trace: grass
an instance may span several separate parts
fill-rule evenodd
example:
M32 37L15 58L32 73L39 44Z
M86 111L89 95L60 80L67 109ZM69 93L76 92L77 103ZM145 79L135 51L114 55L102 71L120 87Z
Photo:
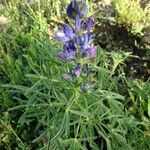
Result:
M54 40L49 38L49 27L48 23L53 18L60 15L68 1L57 1L52 4L52 1L45 0L40 3L35 3L34 5L22 4L19 0L14 2L10 0L2 3L6 9L1 10L3 15L8 18L8 23L0 27L1 32L0 37L0 109L1 113L0 120L0 149L49 149L47 150L56 149L61 150L66 149L70 150L103 149L113 150L136 149L148 150L150 147L150 123L149 119L150 115L150 102L149 97L150 93L149 80L145 81L141 79L138 79L133 76L126 76L124 69L127 62L133 57L132 54L123 51L119 52L107 52L99 46L96 58L92 63L91 68L97 74L92 76L92 80L95 85L95 89L84 93L80 90L79 85L81 80L90 80L87 78L82 77L72 83L62 79L62 73L66 70L71 67L68 63L64 63L57 58L57 53L63 46ZM59 25L54 22L54 25Z

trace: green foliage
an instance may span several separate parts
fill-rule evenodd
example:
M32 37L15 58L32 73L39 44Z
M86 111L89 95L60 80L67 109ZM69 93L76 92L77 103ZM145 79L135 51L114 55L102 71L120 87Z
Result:
M123 105L124 97L116 93L116 88L117 82L110 76L110 72L107 68L103 68L105 64L101 58L106 57L104 53L99 48L99 54L97 59L97 62L102 61L103 66L97 66L96 62L93 64L93 68L98 72L97 79L98 82L95 90L87 93L83 93L79 88L77 83L74 84L64 80L62 80L61 75L62 65L65 69L67 66L67 63L66 66L60 62L53 59L55 57L53 48L46 49L47 43L44 42L41 47L41 43L39 40L36 44L37 50L36 48L35 56L27 55L23 55L27 60L30 71L26 75L25 73L26 82L29 82L30 84L26 86L22 86L7 84L2 86L10 90L13 89L17 95L23 94L26 99L24 103L9 109L10 112L22 109L23 113L18 121L19 124L29 124L37 120L36 128L37 132L40 127L43 128L39 137L38 137L31 142L35 143L37 142L46 149L50 147L53 149L86 149L87 146L97 150L99 146L96 141L99 140L102 142L101 149L105 147L108 149L117 149L122 148L127 146L130 150L132 144L126 139L126 135L128 131L128 128L134 129L138 125L135 120L131 125L127 122L132 122L132 118L127 116L123 111ZM48 50L52 54L47 53ZM46 140L48 143L43 142ZM38 46L40 47L38 50Z
M131 55L130 53L120 52L112 52L108 53L98 47L97 57L89 67L95 72L92 77L94 88L85 93L80 90L80 82L88 80L84 77L79 78L74 82L68 82L62 78L62 74L68 70L71 66L69 64L61 62L57 57L57 52L63 47L59 43L55 43L53 40L49 40L48 33L48 21L54 14L59 15L66 5L67 1L53 1L45 0L35 5L21 5L20 1L14 1L10 0L2 2L5 8L2 13L8 17L9 21L2 29L0 36L0 48L1 52L0 63L0 109L1 113L0 120L0 149L59 149L68 149L73 150L84 149L106 149L110 150L125 149L142 149L148 150L150 146L149 143L149 130L150 126L149 117L150 110L149 91L149 81L146 82L133 79L128 79L125 75L123 69L125 63Z
M131 108L130 109L132 114L136 115L142 119L143 115L146 114L148 118L150 115L150 100L149 102L150 96L149 98L150 94L150 86L149 81L145 82L144 82L141 80L129 80L127 83L129 88L128 89L130 100L130 102L132 102Z
M144 8L142 8L140 4L140 0L114 0L112 1L113 5L114 9L115 7L116 17L115 15L116 21L117 23L124 26L128 26L128 29L131 30L132 33L137 34L142 34L142 30L147 26L149 26L150 22L150 16L149 5L148 5Z

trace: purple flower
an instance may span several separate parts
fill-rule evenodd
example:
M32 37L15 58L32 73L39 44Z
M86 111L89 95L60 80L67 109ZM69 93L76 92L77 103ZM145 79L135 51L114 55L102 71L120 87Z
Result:
M65 34L65 33L59 30L55 32L55 37L58 41L62 42L66 43L65 42L69 41L69 39Z
M63 52L59 52L58 55L60 58L66 61L75 59L76 57L76 48L73 42L74 41L70 41L70 42L64 45L64 51Z
M75 38L75 41L77 45L81 48L82 47L84 47L85 43L84 36L83 35L79 35L79 36Z
M67 80L73 80L74 77L79 77L81 73L81 68L79 64L71 71L71 72L63 74L63 76L62 77Z
M73 0L67 7L66 12L69 17L73 19L75 19L75 18L78 13L77 14L78 9L75 1Z
M84 0L73 0L67 7L67 8L66 12L69 17L75 19L75 17L78 15L81 19L87 12L87 7Z
M69 49L73 51L76 51L76 49L75 45L73 41L70 41L68 44L64 45L65 49Z
M82 74L83 74L83 77L88 77L91 73L91 69L89 67L89 59L95 57L96 55L96 51L97 47L96 46L92 46L93 37L95 37L95 35L91 33L91 29L94 25L94 19L91 17L87 18L84 22L84 16L87 12L87 7L85 3L85 0L72 0L70 4L67 6L67 10L66 11L69 17L73 19L71 22L71 28L69 25L63 24L61 25L61 29L55 32L55 36L57 40L64 43L63 51L58 53L59 58L65 61L71 61L72 59L72 64L76 64L76 66L68 72L62 75L64 79L73 81ZM80 82L81 89L84 93L85 92L91 88L93 88L92 84L90 84L86 83L86 78L84 78L83 83L81 79Z
M73 30L68 27L68 26L64 24L62 25L61 26L66 36L70 39L72 39L74 36Z
M81 68L79 64L78 64L72 72L74 76L75 75L77 77L79 77L81 73Z
M80 47L82 52L84 53L88 48L90 48L91 43L94 36L94 34L92 34L88 32L83 35L78 36L75 40L76 44L80 46L78 47Z
M67 7L66 12L69 17L74 18L76 16L75 12L76 14L76 10L74 2L71 2Z
M55 37L58 41L62 42L66 43L64 42L68 42L68 41L73 39L74 35L74 33L72 29L68 26L64 24L62 25L61 26L62 30L59 30L55 32Z
M91 45L91 47L87 49L85 53L86 53L86 57L89 58L91 58L96 56L96 51L97 47L95 46L92 47Z
M82 23L82 29L87 30L91 29L94 25L94 18L90 17L86 20L86 21Z

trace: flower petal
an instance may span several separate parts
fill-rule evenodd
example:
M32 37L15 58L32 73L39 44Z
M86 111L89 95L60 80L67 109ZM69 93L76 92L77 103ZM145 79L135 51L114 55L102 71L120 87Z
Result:
M80 36L76 37L75 41L77 45L82 46L84 45L84 37L83 36Z
M79 16L77 15L75 19L75 29L76 31L80 29L81 25L81 21Z
M68 16L72 18L73 16L73 11L72 13L73 7L73 2L71 2L67 7L66 12Z
M77 77L79 77L81 72L81 68L79 64L78 64L74 70L74 75Z
M96 51L97 47L95 46L88 48L86 53L86 57L89 58L95 57L96 55Z
M80 48L83 54L90 46L91 42L90 36L91 38L91 33L87 32L83 35L81 35L77 37L75 41L76 41L76 43Z
M61 31L56 31L55 33L55 37L58 41L62 42L66 42L70 39L65 35L66 34Z
M71 30L70 27L67 25L64 24L62 25L61 26L65 34L69 39L73 39L74 35L72 28Z
M90 34L92 33L86 32L84 35L84 43L89 43L90 38Z
M88 30L92 28L94 24L94 19L91 17L89 17L84 23L83 21L82 27L84 30Z
M67 46L69 51L76 51L76 49L75 45L73 41L70 41Z
M62 51L64 52L59 52L58 55L58 57L65 61L67 61L75 59L76 55L76 53L74 52L69 53L68 51Z
M59 53L58 52L58 56L62 59L66 61L75 59L76 55L76 49L75 45L73 41L69 41L71 42L65 44L64 47L64 51Z

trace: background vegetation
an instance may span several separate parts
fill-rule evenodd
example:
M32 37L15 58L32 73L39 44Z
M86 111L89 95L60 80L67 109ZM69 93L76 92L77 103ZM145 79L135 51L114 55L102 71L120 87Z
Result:
M77 82L73 83L63 80L61 77L63 70L68 68L69 64L64 63L57 58L57 53L62 47L61 43L57 43L53 37L53 28L58 28L61 23L66 22L68 18L65 14L66 5L71 1L67 0L23 0L2 0L0 3L0 101L0 149L5 150L18 149L33 150L38 149L61 150L66 149L70 150L89 149L95 149L122 150L131 149L150 150L150 89L149 76L150 72L149 68L150 40L150 7L147 1L131 0L126 0L98 1L91 0L87 1L90 10L88 15L94 15L96 23L94 30L96 36L95 43L98 47L97 57L92 64L92 68L96 73L92 78L93 82L96 83L96 88L85 93L81 92Z

